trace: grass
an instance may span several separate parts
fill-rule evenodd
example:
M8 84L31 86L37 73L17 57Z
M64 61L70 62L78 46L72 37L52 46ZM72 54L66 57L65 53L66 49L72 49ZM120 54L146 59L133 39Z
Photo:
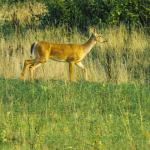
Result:
M88 80L96 82L106 82L108 77L108 70L111 70L111 81L119 83L137 82L144 83L149 82L150 74L150 44L149 37L142 29L138 31L134 29L130 34L126 29L123 25L116 28L98 29L96 30L103 33L104 38L108 39L108 43L98 44L93 48L91 52L83 61L83 63L87 69L88 73ZM18 78L23 67L24 60L30 58L30 47L33 42L43 40L48 41L54 43L83 43L87 41L89 37L86 32L85 34L81 33L75 29L69 32L66 27L62 26L57 28L53 27L43 30L37 29L36 31L32 30L28 30L20 35L13 34L7 35L1 32L0 37L0 76L6 78ZM68 65L69 64L51 61L37 68L36 79L49 79L68 80ZM76 67L76 79L80 80L83 79L82 71ZM110 60L108 65L108 55ZM89 32L89 36L92 34ZM110 69L107 67L110 66Z
M88 70L88 81L83 80L82 72L76 68L75 72L77 82L68 83L68 64L51 61L36 70L35 82L23 81L18 80L25 59L29 59L30 46L35 41L44 40L56 43L83 43L88 40L88 36L79 32L75 29L70 32L67 31L65 27L51 28L43 30L29 30L17 36L11 32L8 34L1 32L0 35L0 121L0 150L73 150L148 150L150 146L150 113L149 109L150 103L150 88L149 84L150 80L150 53L149 36L141 30L134 30L129 33L123 25L122 27L102 29L102 33L108 40L108 44L97 44L83 62ZM108 65L110 68L112 77L108 83ZM110 64L108 64L108 56L110 60ZM28 73L26 77L28 80Z
M149 85L143 84L112 84L92 82L87 82L83 81L70 83L71 82L56 80L49 80L47 81L37 80L32 83L28 81L23 82L18 80L6 79L0 78L0 85L1 88L0 93L0 150L27 150L31 149L40 150L64 150L68 149L79 150L97 150L101 149L105 150L109 149L118 150L125 150L129 149L134 150L148 150L150 143L150 118L149 114L150 98L150 89Z

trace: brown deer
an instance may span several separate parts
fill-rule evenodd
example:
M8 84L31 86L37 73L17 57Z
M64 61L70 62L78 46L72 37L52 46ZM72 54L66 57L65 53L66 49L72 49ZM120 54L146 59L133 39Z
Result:
M25 71L26 73L27 68L29 68L30 74L30 78L32 81L33 77L33 71L42 64L46 62L50 59L61 62L68 62L69 64L69 78L70 80L74 80L74 66L76 65L82 69L85 75L86 80L87 78L87 73L86 69L82 63L81 61L85 58L85 57L91 50L97 42L104 43L102 42L106 42L106 41L101 35L96 32L96 29L93 29L92 34L88 41L83 44L56 44L43 41L36 42L31 45L31 54L35 53L34 54L35 58L33 59L25 60L23 70L21 74L20 79L24 79Z

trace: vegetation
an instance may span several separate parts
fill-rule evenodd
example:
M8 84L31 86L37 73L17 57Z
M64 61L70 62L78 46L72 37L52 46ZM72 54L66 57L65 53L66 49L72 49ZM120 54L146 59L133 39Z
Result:
M91 150L106 150L111 149L115 150L126 149L148 150L150 143L150 120L149 115L150 95L150 49L149 26L148 24L150 13L148 0L81 0L36 0L1 0L0 21L0 150L60 150L64 149ZM97 30L109 41L103 44L97 44L83 62L87 68L88 72L88 80L84 81L83 75L81 70L76 68L77 81L72 83L68 82L68 64L51 61L38 68L36 74L34 82L30 82L27 74L26 81L18 80L23 66L24 60L30 58L30 48L32 43L36 41L43 40L55 43L84 43L90 37L89 27L96 26Z
M149 89L150 91L149 82L149 47L147 35L142 31L138 32L134 31L130 35L122 25L118 28L110 28L103 30L103 34L110 40L107 44L97 45L84 61L84 63L88 70L88 81L83 81L83 76L79 69L76 68L77 81L72 83L67 82L68 77L67 73L68 67L65 63L50 61L37 70L35 83L28 81L28 75L26 81L19 81L18 78L22 69L23 61L29 57L31 43L36 40L46 40L54 42L67 43L67 42L80 43L84 42L88 39L86 35L81 33L74 29L71 34L64 27L33 31L29 30L24 36L20 35L19 38L14 35L6 36L2 35L1 39L0 70L0 76L4 78L0 80L0 149L5 150L14 150L18 149L25 150L31 149L41 150L70 149L89 150L93 149L97 150L102 149L106 150L109 149L131 149L148 150L149 146L150 133L149 106L150 98ZM109 70L111 76L109 78Z
M48 0L50 1L44 0L38 0L38 2L34 0L16 0L6 1L3 0L0 2L3 6L0 11L2 15L3 13L4 20L8 22L8 15L10 20L12 24L19 26L21 22L25 23L28 28L35 27L35 23L37 19L41 21L39 25L41 28L45 28L51 26L51 25L60 26L65 24L68 28L77 27L82 30L86 30L88 26L97 26L102 27L112 25L118 25L121 23L125 24L130 31L133 26L138 27L145 27L145 28L149 27L148 23L150 18L150 4L148 0L91 0Z
M150 58L149 36L142 31L133 31L130 33L126 30L125 26L121 26L116 28L109 28L102 30L104 38L108 39L108 42L104 44L98 44L87 57L83 62L87 68L88 72L88 80L90 81L105 82L109 81L117 83L126 82L132 82L149 83L150 75L149 56ZM1 68L0 73L2 77L9 78L18 78L20 74L25 59L28 59L30 56L30 49L31 45L34 41L43 40L49 41L55 43L83 43L88 40L88 35L78 32L76 28L70 33L65 27L61 27L57 28L51 27L50 29L40 30L30 30L22 35L18 37L14 34L15 35L5 36L4 33L1 37L1 51L0 60ZM48 62L41 67L37 69L37 74L35 78L40 79L68 79L68 65L64 63L56 62L52 61ZM76 68L76 73L78 80L83 79L82 71L78 68ZM4 61L7 66L4 66ZM101 31L98 29L99 33ZM26 78L28 79L28 75Z
M61 81L50 80L45 82L43 81L36 81L32 83L27 81L25 82L17 80L0 79L0 86L3 87L0 91L0 146L2 150L12 149L13 150L22 150L33 149L40 150L71 149L88 150L111 149L116 150L120 149L124 150L131 149L148 150L149 148L150 128L149 115L150 95L149 91L150 89L149 85L135 84L122 84L118 85L112 84L101 84L94 82L83 82L83 81L72 83Z

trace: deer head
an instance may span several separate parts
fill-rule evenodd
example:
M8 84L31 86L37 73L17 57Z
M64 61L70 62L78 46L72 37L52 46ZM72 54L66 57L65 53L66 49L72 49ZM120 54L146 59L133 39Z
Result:
M98 33L97 32L95 28L94 28L92 32L92 39L96 42L98 42L103 43L108 41L104 38L103 38L102 34Z

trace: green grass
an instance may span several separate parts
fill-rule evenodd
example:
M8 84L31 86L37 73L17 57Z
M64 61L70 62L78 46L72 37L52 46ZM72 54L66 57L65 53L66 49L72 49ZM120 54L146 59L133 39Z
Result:
M120 150L128 150L132 149L143 150L147 150L150 145L150 118L149 114L150 98L150 88L148 85L136 84L107 84L81 81L70 83L70 82L50 80L48 81L42 81L38 80L33 82L25 81L0 79L0 150L27 150L31 149L40 150L65 150L69 149L76 150Z

